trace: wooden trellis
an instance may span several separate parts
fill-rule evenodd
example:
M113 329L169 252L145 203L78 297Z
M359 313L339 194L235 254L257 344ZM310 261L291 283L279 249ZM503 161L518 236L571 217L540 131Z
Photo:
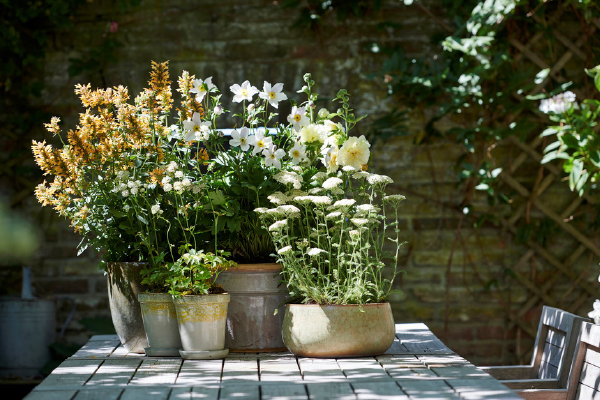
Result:
M572 214L587 204L594 204L594 199L578 197L575 193L567 194L570 198L560 210L555 203L546 201L544 197L554 185L566 185L560 181L565 174L557 164L540 164L545 143L539 135L540 131L532 132L532 137L527 142L511 136L508 143L518 155L510 160L500 176L507 190L514 192L513 201L518 206L501 222L508 231L516 236L518 223L532 213L553 221L560 230L559 234L576 243L566 256L550 246L544 246L533 240L528 240L523 255L509 268L517 284L525 288L529 295L527 301L508 314L510 321L509 329L516 328L525 333L524 340L531 341L535 336L535 321L526 321L524 317L533 309L537 309L543 304L562 308L568 311L581 314L591 308L593 299L600 297L600 288L595 280L600 269L589 268L591 259L593 265L600 261L600 245L598 235L585 226L569 220ZM535 34L524 43L518 37L509 35L509 41L516 54L514 58L515 69L532 64L538 69L550 69L547 78L532 89L529 94L535 94L545 90L549 91L566 80L570 66L576 65L583 74L583 67L590 68L590 52L585 49L590 47L594 34L600 27L600 21L596 20L590 22L580 30L570 28L561 30L569 16L570 6L566 4L557 8L545 21L535 14L531 17L538 23L545 24L550 28ZM552 269L553 273L545 279L535 279L535 274L531 274L532 264ZM551 56L546 46L550 42L547 35L553 35L552 44L562 47ZM502 122L507 125L523 117L520 111ZM521 360L529 358L529 348L525 348L518 356ZM531 177L532 165L536 166L537 179L523 179ZM547 117L541 114L540 127L548 123ZM524 100L524 96L514 95L519 100ZM564 288L566 281L571 287ZM534 119L539 117L527 115Z

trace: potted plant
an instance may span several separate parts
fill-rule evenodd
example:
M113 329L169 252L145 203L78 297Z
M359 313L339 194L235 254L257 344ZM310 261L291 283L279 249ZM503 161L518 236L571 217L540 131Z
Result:
M216 254L192 249L183 245L181 258L170 264L167 279L167 284L174 301L178 324L183 350L179 351L183 359L212 359L225 357L229 351L225 346L225 329L227 314L227 308L230 297L219 287L214 285L219 273L235 265L232 261L227 260L228 253L221 251Z
M218 248L227 251L238 265L220 275L219 282L230 294L227 335L226 342L231 351L276 351L284 349L281 334L282 313L275 313L286 301L288 294L280 276L281 266L273 259L274 248L268 232L261 227L255 208L268 205L268 195L277 190L281 190L285 187L274 178L284 165L290 164L293 160L289 152L291 129L275 122L277 107L286 97L282 92L283 84L264 83L262 92L247 81L229 87L233 95L233 106L237 112L230 116L229 123L234 129L223 130L218 128L220 118L228 114L221 102L221 94L210 78L195 79L187 86L180 89L184 101L199 101L207 112L190 114L181 134L201 143L209 156L205 165L210 174L210 186L215 194L212 198L219 208L213 226L211 242L218 243ZM193 126L200 127L194 131Z
M204 227L196 229L189 225L173 228L168 213L162 214L163 210L175 213L184 212L178 209L179 194L185 191L195 192L200 190L200 185L187 178L169 182L180 169L173 169L178 165L201 165L205 154L183 138L173 136L167 121L173 104L167 63L153 63L148 86L130 103L128 89L122 86L105 89L92 90L89 85L77 85L75 92L80 98L85 109L76 128L64 133L59 126L59 118L54 117L46 127L62 144L62 148L34 140L32 147L35 159L45 175L52 177L50 182L45 181L36 188L36 196L43 206L51 206L61 215L69 219L73 228L83 236L79 253L90 247L98 251L107 273L109 300L113 323L123 345L129 351L143 353L147 343L137 297L142 291L140 271L144 268L161 268L161 263L154 260L174 261L173 254L181 243L193 243L206 233ZM187 112L202 112L202 105L189 98L181 108L180 125L187 119Z
M348 104L348 94L341 90L335 99L342 105L334 115L323 110L311 118L311 123L297 132L298 139L305 142L308 156L306 161L285 173L288 191L271 194L270 198L275 208L259 209L264 226L271 233L290 293L296 303L287 305L283 325L283 340L290 351L300 356L327 357L362 356L381 354L391 345L395 333L393 316L387 299L395 276L399 249L398 208L402 195L386 195L386 188L392 181L389 177L366 172L366 165L370 156L369 143L364 137L349 137L348 133L357 120ZM333 117L342 119L339 127L328 130L321 127L331 123ZM312 92L312 81L308 75L306 90L310 101L317 98ZM323 154L320 165L312 161L318 154ZM301 131L307 127L314 132Z

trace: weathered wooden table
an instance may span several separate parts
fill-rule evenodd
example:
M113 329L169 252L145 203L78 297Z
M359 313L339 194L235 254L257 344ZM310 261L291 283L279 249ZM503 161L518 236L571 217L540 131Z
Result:
M145 399L347 399L519 399L520 397L492 377L450 350L422 323L396 325L397 339L384 356L344 359L319 359L296 357L289 353L232 353L224 360L183 360L179 358L151 358L124 351L115 335L95 336L75 354L66 360L26 397L27 400L80 399L122 400Z

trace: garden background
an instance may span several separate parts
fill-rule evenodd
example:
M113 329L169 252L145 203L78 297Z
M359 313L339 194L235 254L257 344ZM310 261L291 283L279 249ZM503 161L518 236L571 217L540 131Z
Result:
M402 213L404 272L396 284L401 291L391 299L396 322L422 321L457 353L477 364L528 363L541 306L546 304L586 316L600 290L597 281L600 252L600 199L593 181L578 186L580 193L571 190L560 160L542 164L543 150L554 138L540 135L551 122L539 109L539 99L569 89L581 99L598 97L593 81L583 70L600 64L600 9L591 1L516 1L280 0L45 0L14 2L4 0L0 2L0 48L4 59L0 67L0 193L12 211L31 219L42 237L36 258L31 261L36 295L57 301L58 348L66 344L82 345L92 333L105 333L110 326L106 281L92 252L77 256L78 237L49 209L41 209L33 196L33 187L43 179L33 162L30 147L31 139L53 140L44 133L43 126L54 114L61 117L64 127L73 128L81 108L73 91L75 83L90 83L97 88L124 84L135 94L145 86L151 61L169 60L172 79L186 69L200 78L209 77L228 96L227 86L247 80L260 87L263 81L284 82L288 97L301 87L303 74L310 71L324 97L333 97L339 88L348 88L356 114L369 114L356 130L374 142L369 170L390 175L395 181L393 191L407 196ZM0 296L20 293L20 269L4 260L0 269Z

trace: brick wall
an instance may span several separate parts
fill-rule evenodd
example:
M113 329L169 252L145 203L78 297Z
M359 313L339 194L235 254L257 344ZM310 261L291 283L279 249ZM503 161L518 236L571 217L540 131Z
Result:
M178 75L184 68L200 77L213 76L213 81L222 89L247 79L259 87L262 81L284 82L288 94L300 88L302 74L311 71L324 96L333 96L338 88L346 87L353 96L353 105L359 112L375 115L394 106L386 99L384 84L367 76L380 67L383 56L372 51L372 43L392 42L402 45L408 55L421 56L435 53L429 38L436 24L416 7L404 7L400 1L385 1L382 9L366 18L344 21L328 18L317 33L291 29L296 14L277 5L277 1L255 0L192 1L148 0L126 13L110 9L109 4L96 1L90 4L74 19L74 26L56 36L45 64L46 91L40 101L72 125L80 108L73 93L73 84L90 81L96 85L126 84L134 94L145 84L150 60L170 60L172 75ZM519 340L517 329L508 325L508 314L517 312L530 295L525 288L514 284L504 267L513 264L525 250L506 232L490 226L474 231L472 219L462 213L462 194L455 165L462 152L461 148L448 142L414 146L411 137L398 137L376 144L372 169L392 176L396 182L394 189L408 197L402 212L407 244L403 250L404 272L397 283L404 292L391 298L396 321L424 321L453 349L474 362L492 364L516 362L515 352L518 346L531 347L531 339ZM59 301L59 323L73 317L66 331L67 340L82 343L89 332L81 323L81 318L108 317L105 280L93 255L76 256L77 237L53 217L44 214L46 238L41 264L35 273L37 291ZM117 38L123 43L114 62L109 62L102 75L96 73L70 77L67 70L70 59L80 57L89 43L97 43L105 33L108 21L118 21ZM401 35L377 26L383 20L392 20L401 25ZM539 313L534 309L522 317L525 322L536 323ZM420 119L415 115L411 124L416 134L424 128ZM591 304L582 304L580 312L588 309Z

